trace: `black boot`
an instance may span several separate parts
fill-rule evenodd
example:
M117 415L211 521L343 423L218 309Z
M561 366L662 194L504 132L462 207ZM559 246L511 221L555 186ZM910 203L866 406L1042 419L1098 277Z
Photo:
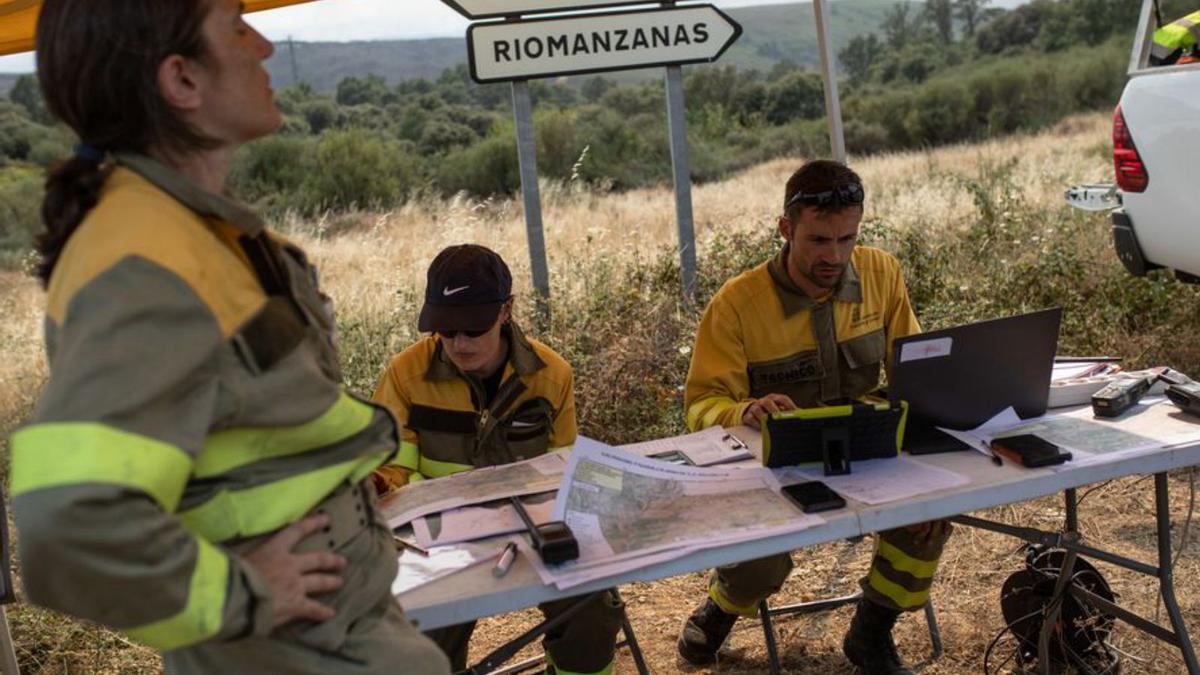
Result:
M684 660L693 665L705 665L715 662L717 653L729 634L739 615L724 612L711 598L706 598L705 602L696 609L687 620L682 630L677 643L679 653Z
M850 628L845 637L843 644L843 652L850 662L859 668L864 675L915 675L901 660L891 634L892 629L901 613L865 599L860 600Z

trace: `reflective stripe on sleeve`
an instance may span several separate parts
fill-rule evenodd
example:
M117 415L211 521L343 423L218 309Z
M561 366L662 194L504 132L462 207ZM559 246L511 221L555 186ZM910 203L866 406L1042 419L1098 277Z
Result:
M167 512L173 512L177 506L192 468L192 460L184 451L172 445L144 436L119 430L100 423L73 422L40 424L20 430L12 437L12 463L11 490L13 497L36 490L85 483L107 483L133 488L149 495Z
M471 465L433 460L422 455L420 459L419 473L428 478L438 478L461 472L473 470L475 467Z
M419 468L420 456L418 445L408 442L402 442L397 455L391 460L391 464L415 471Z
M273 531L297 521L343 482L357 482L363 479L382 463L386 453L380 453L368 458L360 458L310 471L281 480L237 491L222 490L201 505L180 513L179 517L190 531L209 541L219 543L238 537L249 537Z
M710 397L699 400L690 407L687 412L687 423L690 430L697 431L716 425L721 414L731 406L736 405L735 401L726 397Z
M229 575L229 559L211 544L197 538L198 548L196 563L189 585L187 604L180 613L167 619L124 631L133 638L160 651L166 651L194 644L210 638L217 634L221 627Z
M366 429L372 423L374 408L343 392L334 403L322 415L307 423L293 427L275 428L235 429L211 434L196 462L195 474L199 479L221 475L261 460L302 453L339 442Z

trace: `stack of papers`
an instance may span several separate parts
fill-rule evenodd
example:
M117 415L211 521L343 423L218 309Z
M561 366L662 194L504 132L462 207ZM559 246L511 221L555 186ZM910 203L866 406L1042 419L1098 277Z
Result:
M968 477L953 471L931 465L909 456L852 462L851 474L825 476L821 467L802 466L775 469L776 474L784 484L815 480L822 481L841 496L867 505L878 505L965 485L971 481Z
M696 466L709 466L742 460L752 457L749 446L736 436L719 426L710 427L698 432L680 436L643 442L621 446L622 450L632 453L657 459Z
M437 479L420 481L406 486L383 500L378 507L393 530L423 516L448 510L522 495L535 494L558 489L566 463L565 455L553 453L520 462L497 466L481 468Z
M413 521L413 529L417 544L425 548L481 539L506 534L525 532L527 528L510 502L506 500L475 506L468 506L422 517ZM555 492L521 498L524 508L535 524L540 525L553 521L554 502Z
M472 567L482 562L494 559L502 552L507 542L500 541L481 544L462 544L450 546L442 546L423 555L406 548L400 557L397 576L391 588L394 597L441 578Z
M761 467L737 468L708 468L668 464L580 437L576 444L555 503L555 519L567 522L580 545L580 559L550 569L534 561L544 582L563 589L687 555L697 550L794 532L825 522L820 517L805 514L779 493L779 485L770 471Z

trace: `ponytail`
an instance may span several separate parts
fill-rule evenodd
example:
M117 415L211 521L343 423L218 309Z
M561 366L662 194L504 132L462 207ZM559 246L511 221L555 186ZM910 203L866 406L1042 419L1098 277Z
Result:
M35 273L44 286L48 285L50 277L66 244L88 213L98 203L100 190L112 169L91 156L85 157L77 154L52 169L47 177L42 212L45 230L37 239L36 248L41 258Z

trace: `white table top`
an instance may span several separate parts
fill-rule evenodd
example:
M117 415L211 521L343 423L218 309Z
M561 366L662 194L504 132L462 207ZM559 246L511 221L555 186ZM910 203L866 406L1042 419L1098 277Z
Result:
M1049 468L1027 469L1007 461L999 468L980 452L970 451L921 456L919 460L968 476L967 484L872 507L847 499L847 508L820 514L828 522L795 533L699 551L677 559L563 591L542 583L530 563L520 556L506 577L498 580L491 575L491 564L482 564L410 591L399 598L406 614L422 631L530 607L546 601L579 595L635 581L651 581L824 543L1055 494L1067 489L1132 475L1152 474L1200 464L1200 443L1173 445L1147 454L1055 471ZM733 430L758 453L761 446L761 436L747 427ZM1200 417L1188 420L1200 426Z

